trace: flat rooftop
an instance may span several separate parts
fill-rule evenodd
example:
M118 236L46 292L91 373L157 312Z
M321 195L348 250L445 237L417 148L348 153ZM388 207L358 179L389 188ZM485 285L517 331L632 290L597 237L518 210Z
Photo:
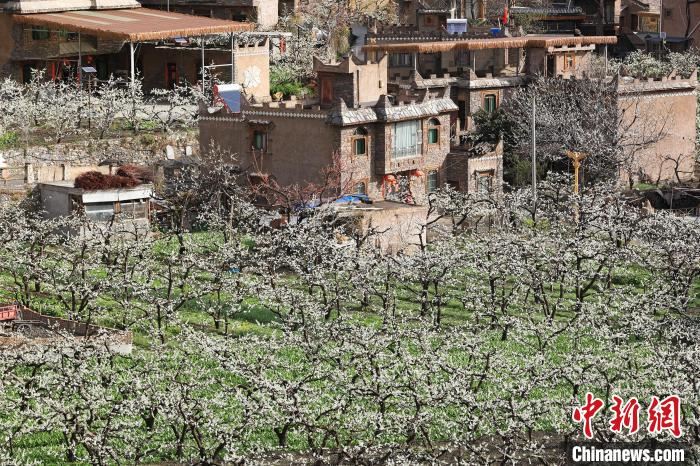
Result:
M83 193L106 192L114 192L137 191L150 190L154 187L152 183L143 183L136 186L116 188L110 188L90 190L75 187L75 180L68 180L62 181L42 182L37 185L55 188L60 188L60 190L70 191L74 193Z

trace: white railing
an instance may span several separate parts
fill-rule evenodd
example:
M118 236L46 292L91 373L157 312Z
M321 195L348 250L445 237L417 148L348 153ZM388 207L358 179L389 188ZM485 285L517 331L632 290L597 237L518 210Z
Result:
M398 148L393 148L392 155L392 159L411 158L409 157L421 156L421 143L414 144L416 145L406 147Z

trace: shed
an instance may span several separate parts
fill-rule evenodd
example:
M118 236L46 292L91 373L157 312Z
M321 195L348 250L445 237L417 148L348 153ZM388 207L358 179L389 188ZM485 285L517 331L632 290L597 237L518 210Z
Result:
M153 191L153 187L150 183L128 188L92 190L86 190L74 187L73 181L59 181L39 184L42 207L47 218L53 218L70 215L75 212L84 211L87 217L97 223L108 223L113 219L115 214L121 214L135 222L138 227L146 227L150 226L150 201Z

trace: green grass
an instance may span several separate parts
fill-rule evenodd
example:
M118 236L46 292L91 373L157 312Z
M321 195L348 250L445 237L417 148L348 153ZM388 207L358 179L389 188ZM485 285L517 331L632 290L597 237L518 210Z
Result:
M641 191L648 190L659 189L660 186L653 184L641 182L639 183L634 184L633 188Z

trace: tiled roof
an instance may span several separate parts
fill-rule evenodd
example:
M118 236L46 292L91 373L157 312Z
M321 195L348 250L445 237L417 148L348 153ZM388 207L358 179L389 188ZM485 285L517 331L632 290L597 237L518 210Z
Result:
M329 113L327 121L331 124L340 126L344 126L362 123L366 123L378 121L378 117L373 108L348 109L346 106L342 111L340 108L336 107Z
M381 108L377 108L377 113L380 120L389 121L397 121L421 118L431 116L436 116L442 113L458 110L457 105L449 98L439 98L429 100L425 102L403 105Z
M577 6L571 7L535 7L515 6L511 8L511 14L530 14L544 16L555 16L584 15L582 8Z
M395 81L400 86L407 89L422 89L448 86L449 85L455 85L461 88L479 89L484 88L493 88L516 87L524 85L528 79L527 75L523 74L519 76L513 76L491 77L491 78L451 76L448 78L414 78L413 80Z
M404 105L392 105L384 95L379 103L373 107L354 109L349 109L343 101L330 112L328 116L327 122L334 125L343 126L380 121L388 122L417 119L433 116L437 116L443 113L458 110L457 105L448 97L444 97L428 99L421 102L402 104Z
M459 80L459 87L467 87L471 89L491 88L518 87L524 85L529 78L525 75L520 76L502 77L482 78L467 80Z

